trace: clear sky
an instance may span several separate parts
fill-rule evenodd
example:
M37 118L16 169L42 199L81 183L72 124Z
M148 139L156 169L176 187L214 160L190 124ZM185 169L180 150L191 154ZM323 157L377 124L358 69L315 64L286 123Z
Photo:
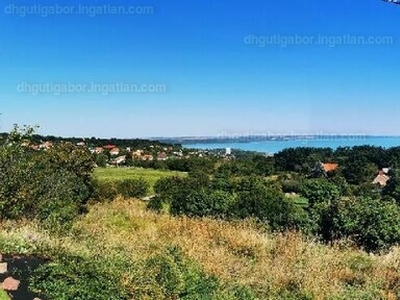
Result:
M325 1L317 0L267 0L227 1L195 0L87 1L21 0L3 0L0 21L0 113L0 131L8 131L14 123L40 126L40 133L67 136L132 137L268 133L400 134L400 6L377 0L354 1L346 0ZM122 5L124 10L115 11L117 5ZM145 92L156 88L157 92Z

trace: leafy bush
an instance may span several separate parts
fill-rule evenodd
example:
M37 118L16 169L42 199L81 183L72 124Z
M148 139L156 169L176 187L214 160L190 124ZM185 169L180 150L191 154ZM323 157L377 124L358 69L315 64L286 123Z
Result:
M137 287L133 295L134 299L198 299L217 299L217 296L220 291L220 285L218 281L215 277L207 275L197 264L184 258L179 248L175 246L167 248L164 252L156 254L146 260L142 268L144 273L135 276L133 284Z
M155 186L156 196L149 202L148 207L155 210L160 210L168 203L170 212L175 215L185 215L193 217L214 217L227 219L236 218L242 219L247 218L255 218L262 222L267 222L272 229L299 228L298 223L303 227L303 218L308 218L307 214L291 200L286 198L278 185L271 185L266 182L263 177L252 176L243 178L236 183L221 175L211 180L203 174L190 174L188 178L172 178L162 179L157 182Z
M153 197L152 197L147 204L147 208L154 211L159 212L164 208L165 202L164 204L164 200L161 196L157 195Z
M285 193L300 193L301 191L301 182L297 180L285 180L281 183L282 187L282 191Z
M71 225L73 220L78 216L82 209L85 202L89 195L89 191L86 185L75 175L63 170L53 172L51 177L44 177L40 185L40 189L36 191L37 199L36 205L32 208L36 213L36 218L43 221L46 226L53 229Z
M340 196L340 192L336 185L330 182L325 179L312 179L304 182L301 188L301 195L308 199L310 206L315 206L321 203L328 202L338 198Z
M207 200L208 192L200 190L191 190L189 189L176 194L172 199L170 208L172 215L179 215L183 214L192 217L198 216L200 217L209 215L210 208Z
M362 247L368 251L373 251L390 248L392 246L400 243L400 207L393 201L383 201L379 199L367 198L356 198L346 202L346 206L344 207L340 217L344 234L352 239L361 247Z
M143 179L126 179L117 183L117 187L118 191L123 197L130 198L142 197L146 196L149 190L150 186L148 182Z
M107 200L110 201L114 200L118 195L119 194L117 186L115 182L109 181L103 181L95 180L93 186L93 199L99 201Z
M35 271L30 283L30 289L45 296L50 299L65 300L124 300L129 298L118 278L115 274L111 274L102 266L101 261L90 261L80 257L70 256L66 256L58 262L46 264L40 267Z
M54 148L47 151L34 151L22 145L22 141L29 139L30 129L25 129L21 133L17 127L10 134L7 141L0 145L0 217L6 219L37 218L50 228L54 228L61 224L67 225L82 211L92 191L91 172L94 165L87 150L77 148L71 144L66 143L54 146Z
M294 203L285 197L283 193L277 185L268 185L262 177L248 177L242 179L238 184L236 188L237 200L235 212L239 218L255 218L261 221L267 222L272 229L288 228L296 225L292 222L295 220L296 208Z

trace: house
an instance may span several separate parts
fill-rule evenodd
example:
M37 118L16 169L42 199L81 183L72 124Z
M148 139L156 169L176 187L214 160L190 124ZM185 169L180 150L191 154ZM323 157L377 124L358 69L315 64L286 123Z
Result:
M157 159L159 161L166 161L164 160L168 159L168 155L164 152L160 152L159 154L158 152Z
M111 165L112 164L118 165L117 166L126 162L126 156L124 155L125 156L120 156L111 161Z
M182 151L176 152L178 151L174 151L173 154L174 155L178 157L182 157L183 155Z
M390 178L385 172L386 171L380 170L376 178L374 179L373 184L378 185L381 187L385 187Z
M132 152L132 157L135 158L141 157L143 154L143 150L139 150L141 149L137 150Z
M53 143L51 142L45 142L41 144L40 144L38 148L43 150L47 150L53 147Z
M84 141L80 142L79 142L75 145L80 146L82 147L86 145Z
M146 154L142 156L141 159L145 161L151 161L155 158L153 156L149 154Z
M322 167L323 169L326 173L335 171L338 167L339 165L336 163L322 163Z
M117 147L114 148L110 150L110 155L114 155L115 156L119 155L120 151L121 150Z
M107 150L111 150L117 147L115 146L117 145L113 145L109 144L102 147Z
M321 177L319 176L329 177L329 176L332 172L336 171L339 165L336 163L327 163L317 162L315 166L312 170L310 174L311 177Z
M104 150L102 147L95 147L93 151L93 152L97 154L101 154L105 151Z

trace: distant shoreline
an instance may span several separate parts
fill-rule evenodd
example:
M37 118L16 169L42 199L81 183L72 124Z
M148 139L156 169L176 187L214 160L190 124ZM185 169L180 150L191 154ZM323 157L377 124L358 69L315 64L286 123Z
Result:
M174 137L168 138L164 137L150 138L152 140L156 140L169 143L178 143L183 145L202 144L212 144L219 143L217 144L242 143L274 142L297 141L348 141L378 139L400 139L400 136L392 135L351 135L325 134L323 135L296 135L264 136L260 135L236 137L235 136L231 137Z
M205 150L212 150L229 148L233 150L252 151L264 153L273 154L289 148L307 147L316 148L330 148L334 150L340 147L371 146L386 148L400 147L400 136L366 136L363 138L337 137L327 136L326 137L314 138L297 138L274 140L269 139L263 140L230 140L223 139L205 140L199 140L184 141L179 143L185 148L189 148Z

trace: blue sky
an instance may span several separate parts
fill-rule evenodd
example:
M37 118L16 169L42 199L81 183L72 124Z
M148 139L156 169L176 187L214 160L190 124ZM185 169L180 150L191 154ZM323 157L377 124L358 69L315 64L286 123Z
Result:
M214 1L208 0L170 1L85 1L80 9L78 1L3 0L0 22L0 113L0 131L8 131L14 123L40 126L40 133L67 136L130 137L275 133L399 134L400 90L399 78L400 62L400 6L377 0L354 1L282 0ZM158 84L163 87L159 92L111 91L117 84L150 88ZM87 88L82 92L72 91L85 85L90 87L92 83L106 89L108 93L95 92ZM112 12L116 5L122 5L130 14ZM57 5L61 7L70 6L72 11L51 12ZM68 90L58 94L55 87L68 86ZM40 93L33 92L40 86ZM290 44L295 37L297 42Z

